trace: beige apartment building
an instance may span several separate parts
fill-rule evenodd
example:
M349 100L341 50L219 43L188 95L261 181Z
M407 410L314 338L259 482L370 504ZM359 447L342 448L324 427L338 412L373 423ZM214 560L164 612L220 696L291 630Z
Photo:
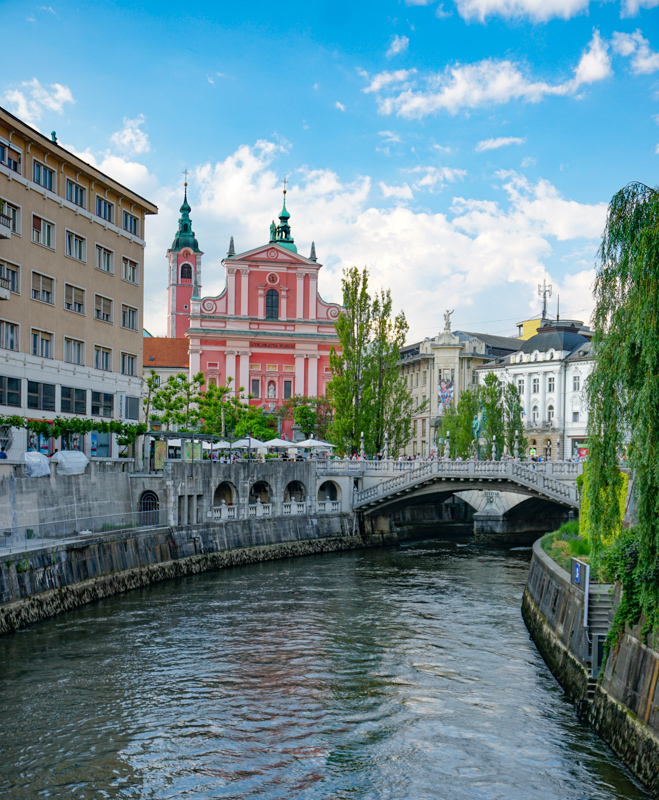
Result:
M58 145L54 133L49 139L0 107L0 415L16 414L37 420L72 415L104 419L139 420L141 408L143 348L144 232L146 214L157 214L156 206ZM55 449L82 449L91 457L118 457L115 436L99 433L67 441L35 439L22 429L0 430L0 444L14 461L31 445L48 454Z

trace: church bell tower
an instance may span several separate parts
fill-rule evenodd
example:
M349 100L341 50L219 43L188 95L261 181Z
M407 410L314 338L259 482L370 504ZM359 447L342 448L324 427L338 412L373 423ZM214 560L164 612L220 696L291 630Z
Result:
M201 259L203 255L199 248L198 243L193 231L190 216L191 209L187 197L187 181L184 190L184 201L180 208L180 215L177 232L171 247L167 252L168 264L168 315L167 336L171 338L183 338L189 327L190 301L193 295L199 295L201 288Z

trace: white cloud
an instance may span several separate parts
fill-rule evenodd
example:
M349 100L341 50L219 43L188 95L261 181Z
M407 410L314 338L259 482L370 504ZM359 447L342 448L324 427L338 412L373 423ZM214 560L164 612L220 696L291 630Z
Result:
M441 2L437 7L435 12L435 16L439 19L443 19L447 18L451 16L452 12L444 10L444 6Z
M379 187L384 198L388 198L393 197L400 200L409 200L413 199L413 193L411 187L406 183L400 186L388 185L383 182L379 182Z
M322 267L319 292L328 300L340 300L341 269L354 264L369 266L372 287L390 287L398 309L403 307L411 324L410 341L435 333L442 328L441 311L456 306L473 320L491 320L492 302L497 301L497 317L510 317L512 327L519 317L519 308L530 304L559 241L595 249L605 221L606 204L592 206L569 200L547 181L529 182L515 173L503 173L497 199L457 198L448 214L417 211L405 205L425 180L424 189L440 174L423 166L401 185L374 184L368 175L345 181L329 169L300 170L292 175L287 201L298 251L306 256L313 238ZM281 207L281 175L275 161L287 146L262 140L253 146L242 146L224 160L200 165L193 171L189 189L193 226L204 254L204 295L218 295L225 283L221 262L232 234L239 252L268 242L268 226ZM165 333L166 276L161 261L174 233L183 191L179 184L146 195L160 206L159 217L147 221L146 327L153 333ZM587 305L590 274L582 259L551 276L554 286L561 286L561 305L567 317L572 295L575 311ZM459 172L442 174L445 181L461 179Z
M522 168L525 168L536 165L536 159L533 157L528 156L524 158L523 159L521 163Z
M525 138L513 137L499 137L480 141L476 146L475 150L479 152L497 149L512 145L520 145L525 142Z
M623 0L621 4L621 17L632 17L637 15L641 8L650 9L659 6L659 0Z
M399 135L391 131L386 130L384 131L380 131L379 134L383 139L383 141L390 143L402 143L402 140Z
M394 35L391 43L386 53L386 57L391 57L404 52L408 49L409 43L409 38L405 36Z
M442 153L443 153L447 154L452 152L452 148L451 148L447 146L443 146L438 144L434 144L432 147Z
M340 111L345 112L346 108L346 106L338 101L336 101L335 106L335 108L339 109Z
M632 71L636 74L649 74L659 70L659 53L652 51L649 45L649 41L643 37L640 30L636 30L633 34L614 32L612 42L612 46L615 52L631 59L631 65Z
M559 18L568 19L587 10L591 0L455 0L460 15L467 20L476 19L482 22L489 16L500 16L510 18L527 18L537 21L546 21L553 18Z
M133 154L138 154L149 152L150 148L149 136L140 128L145 124L146 120L143 114L139 114L135 119L124 118L122 130L115 132L111 137L111 141L121 150L126 153Z
M442 190L446 183L452 183L463 178L467 174L465 170L445 167L425 166L418 166L405 171L420 176L414 183L413 188L416 190L426 190L432 192Z
M442 72L425 78L426 88L419 90L412 84L405 84L413 71L384 72L369 78L370 82L362 91L378 93L377 101L380 113L396 115L407 118L421 118L443 110L451 114L485 105L501 104L516 100L536 103L547 96L559 96L574 95L580 87L603 79L612 73L606 44L602 41L599 32L595 31L575 70L572 79L556 84L531 79L525 76L519 66L510 61L489 59L471 64L448 67ZM384 89L395 92L387 97L381 94Z
M366 93L379 92L384 88L390 86L404 84L410 77L416 73L416 69L405 70L401 69L392 72L388 71L384 71L375 76L371 80L367 72L363 70L359 70L359 74L366 79L370 81L369 85L362 90Z
M64 105L68 103L75 103L71 90L66 86L56 83L46 87L35 78L20 84L20 88L9 90L2 96L3 103L7 105L12 112L29 124L35 126L40 120L45 110L62 114L64 109Z

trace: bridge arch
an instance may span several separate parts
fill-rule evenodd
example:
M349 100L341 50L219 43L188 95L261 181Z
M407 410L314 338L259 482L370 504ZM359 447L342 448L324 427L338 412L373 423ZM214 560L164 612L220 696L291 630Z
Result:
M300 480L293 480L287 484L284 493L284 502L292 502L290 501L302 502L306 498L307 492L306 486Z
M272 498L272 490L269 483L264 480L259 480L252 484L249 494L249 504L255 504L259 501L264 504L270 503Z
M317 499L320 501L341 501L341 488L339 484L331 480L325 480L320 485L318 489Z
M214 507L222 506L223 503L228 506L238 504L238 492L234 484L229 481L222 481L216 488L214 493L213 504Z

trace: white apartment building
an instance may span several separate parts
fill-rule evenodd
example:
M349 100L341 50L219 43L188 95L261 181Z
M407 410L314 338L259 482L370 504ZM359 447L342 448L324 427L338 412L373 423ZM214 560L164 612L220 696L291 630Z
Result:
M54 135L49 139L0 107L0 415L17 415L37 420L50 420L57 416L139 421L141 408L143 351L142 340L144 233L145 215L158 213L154 205L58 145ZM0 429L0 443L11 460L17 460L30 445L49 455L57 449L82 449L89 457L118 457L116 436L98 431L82 437L74 435L60 439L36 437L24 429Z
M555 460L587 454L587 434L588 412L584 385L594 366L589 332L579 320L558 321L545 321L534 337L521 342L517 352L477 369L479 383L483 383L487 374L493 373L502 381L516 385L522 399L524 427L529 445L529 452L535 451L536 455Z

